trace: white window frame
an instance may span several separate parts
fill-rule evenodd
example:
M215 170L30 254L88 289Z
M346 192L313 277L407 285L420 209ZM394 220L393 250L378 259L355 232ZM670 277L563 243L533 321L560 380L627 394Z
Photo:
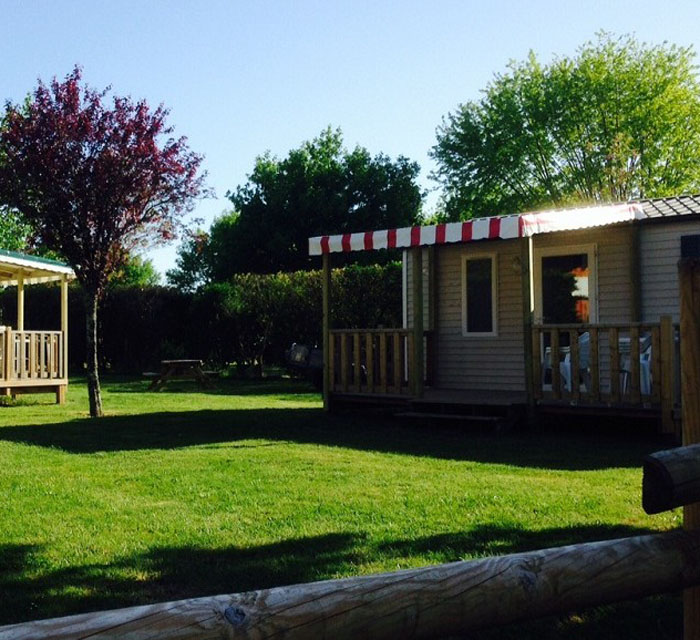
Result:
M598 323L598 253L596 244L585 244L581 245L559 245L534 249L534 280L535 302L535 324L543 324L542 276L542 258L546 257L582 254L587 254L589 269L589 324Z
M498 335L498 253L463 253L461 259L462 310L462 335L469 338L494 337ZM481 260L490 258L492 267L491 275L492 281L492 289L491 293L492 301L492 331L488 332L469 332L467 318L467 262L474 260Z

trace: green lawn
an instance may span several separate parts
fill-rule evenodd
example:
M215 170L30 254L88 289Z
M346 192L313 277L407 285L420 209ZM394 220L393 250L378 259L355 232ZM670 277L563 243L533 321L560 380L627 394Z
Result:
M650 517L641 510L641 459L661 446L652 440L619 435L547 433L495 436L430 425L406 425L385 418L323 415L319 396L304 384L288 381L260 383L221 382L217 392L202 392L186 384L158 393L147 393L145 381L113 380L104 383L105 418L95 421L87 418L87 397L82 380L70 385L66 407L53 406L45 395L0 410L0 624L93 610L361 574L668 529L679 525L679 511ZM477 637L674 638L681 632L678 598L665 597L481 634Z

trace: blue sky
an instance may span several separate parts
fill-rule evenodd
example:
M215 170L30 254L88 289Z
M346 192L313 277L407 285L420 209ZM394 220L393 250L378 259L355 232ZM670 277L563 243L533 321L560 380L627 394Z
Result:
M111 84L116 93L167 105L177 134L187 136L192 149L205 155L204 165L218 198L200 203L194 215L208 222L227 207L225 192L244 182L257 156L267 150L281 157L329 125L342 128L347 146L363 145L373 153L407 156L421 165L423 186L434 187L427 177L432 167L428 154L441 118L462 102L479 97L480 90L512 59L521 60L532 50L545 62L555 54L569 55L599 30L636 34L640 40L657 43L667 41L700 49L700 3L696 1L661 2L616 0L579 2L530 0L526 2L484 1L318 1L130 0L0 0L0 100L20 101L36 84L37 78L64 77L76 63L84 67L84 79L97 89ZM161 273L174 264L174 246L149 252Z

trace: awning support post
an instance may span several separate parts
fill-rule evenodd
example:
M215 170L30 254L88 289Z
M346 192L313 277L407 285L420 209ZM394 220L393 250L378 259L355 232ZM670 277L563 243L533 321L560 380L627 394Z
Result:
M330 338L331 318L330 314L331 294L331 278L330 257L329 253L323 253L322 258L322 329L323 351L323 407L324 411L330 411L331 380L330 377Z
M418 246L411 249L412 265L412 293L413 309L412 318L413 338L412 342L413 352L410 357L410 365L413 369L411 378L413 382L412 391L414 396L419 397L423 396L424 350L423 292L422 247Z

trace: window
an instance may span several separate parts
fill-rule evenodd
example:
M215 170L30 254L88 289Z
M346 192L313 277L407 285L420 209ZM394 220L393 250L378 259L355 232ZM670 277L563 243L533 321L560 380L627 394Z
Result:
M462 323L463 335L468 336L497 335L496 259L495 255L463 256L462 275Z
M538 322L546 324L571 324L597 322L596 291L595 247L589 246L553 248L537 251L535 257L536 316Z

